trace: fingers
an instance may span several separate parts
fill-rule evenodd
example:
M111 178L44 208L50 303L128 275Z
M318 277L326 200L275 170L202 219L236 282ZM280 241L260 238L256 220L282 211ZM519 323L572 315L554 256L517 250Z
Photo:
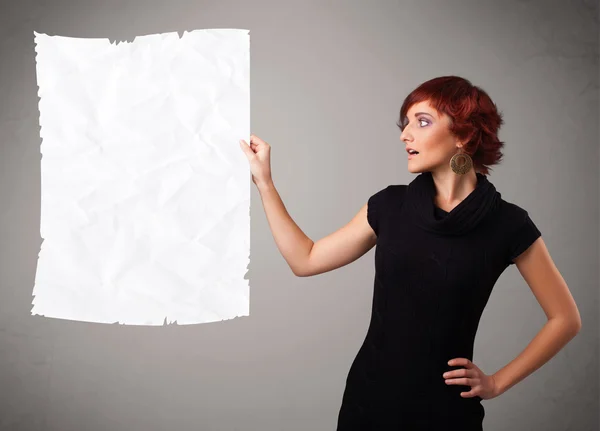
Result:
M467 358L455 358L448 361L448 365L455 366L465 366L467 367L474 364Z
M251 134L250 139L251 145L252 143L259 144L264 144L264 141L260 139L260 138L253 134Z
M453 366L463 366L464 368L454 370L443 373L443 377L445 378L445 383L449 385L470 386L471 390L467 392L461 392L460 395L464 398L479 396L475 389L480 383L480 370L473 362L466 358L455 358L448 361L448 365Z
M467 392L462 392L460 393L461 397L465 398L469 398L477 396L480 396L479 393L473 392L472 390Z
M245 154L249 159L255 155L254 151L249 147L245 140L240 140L239 142L240 146Z
M475 379L474 379L466 377L464 378L460 378L448 379L444 382L447 384L462 385L467 386L471 386L471 387L476 385Z
M471 369L467 369L464 368L456 370L445 372L443 375L446 384L465 385L469 386L473 386L479 381L478 376L477 370Z
M269 148L269 144L265 141L256 136L257 135L252 134L250 138L250 141L252 148L256 148L261 147Z
M470 397L479 396L479 393L474 391L478 390L479 381L478 379L465 377L466 378L456 378L444 380L447 385L452 385L467 386L471 387L471 390L467 392L461 392L460 395L465 398Z
M443 375L444 378L467 377L472 377L476 375L476 374L474 370L462 368L463 369L454 370L446 372Z

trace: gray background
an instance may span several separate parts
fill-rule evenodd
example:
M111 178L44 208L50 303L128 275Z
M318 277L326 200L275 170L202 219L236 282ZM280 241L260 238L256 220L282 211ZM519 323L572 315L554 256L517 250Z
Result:
M499 137L506 142L504 162L490 173L490 179L506 199L527 209L540 230L580 309L584 326L578 336L546 365L499 397L484 402L486 430L598 430L598 297L599 267L598 4L593 1L380 1L376 2L288 1L57 1L3 0L0 15L0 430L334 430L348 368L365 336L370 315L374 269L373 250L351 265L311 278L295 278L273 242L257 190L252 185L250 282L251 316L207 325L148 327L93 324L30 316L33 285L40 242L40 145L33 31L54 35L131 41L137 35L208 28L248 28L251 42L251 131L271 144L274 181L292 218L315 241L346 224L373 193L388 185L412 181L395 122L403 98L420 83L436 76L456 73L487 90L506 117ZM509 362L527 345L544 323L545 315L514 265L500 277L480 323L473 360L489 375Z

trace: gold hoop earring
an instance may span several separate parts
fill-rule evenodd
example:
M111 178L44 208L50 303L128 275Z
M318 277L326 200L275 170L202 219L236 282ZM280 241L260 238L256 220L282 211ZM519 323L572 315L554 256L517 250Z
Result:
M465 174L472 168L473 164L472 158L466 153L462 153L458 152L452 157L450 161L450 167L456 174L461 175ZM461 157L465 161L460 165L458 162Z

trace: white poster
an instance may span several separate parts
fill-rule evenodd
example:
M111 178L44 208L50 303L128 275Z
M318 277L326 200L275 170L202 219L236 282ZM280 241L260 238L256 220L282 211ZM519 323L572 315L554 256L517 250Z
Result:
M112 43L107 39L88 39L46 35L34 32L41 132L41 209L40 232L42 239L35 279L32 314L78 321L135 325L192 324L218 321L249 315L249 283L245 277L249 264L251 176L248 161L239 146L239 139L250 140L249 67L249 30L240 29L208 29L184 32L181 38L176 32L135 37L133 42Z

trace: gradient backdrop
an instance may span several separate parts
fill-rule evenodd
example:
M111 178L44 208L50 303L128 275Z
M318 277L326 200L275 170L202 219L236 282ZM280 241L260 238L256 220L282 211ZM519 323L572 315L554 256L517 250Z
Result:
M208 28L249 28L251 43L251 130L272 145L273 179L293 219L315 241L346 224L372 194L389 184L404 184L413 180L395 123L402 100L417 84L439 75L460 74L488 91L506 118L499 137L506 142L504 161L489 176L504 198L527 209L540 230L579 307L584 327L571 343L542 368L499 397L484 402L486 430L598 430L599 391L598 357L599 213L598 5L596 1L441 1L154 1L3 0L0 20L0 430L113 431L189 430L334 431L348 369L367 332L372 297L374 249L349 266L315 277L295 278L275 246L256 188L252 184L250 288L250 317L205 325L150 327L91 324L30 316L31 297L40 243L40 145L33 31L56 35L132 41L136 35ZM514 265L500 277L482 318L476 342L474 361L489 375L509 362L531 341L546 317Z

